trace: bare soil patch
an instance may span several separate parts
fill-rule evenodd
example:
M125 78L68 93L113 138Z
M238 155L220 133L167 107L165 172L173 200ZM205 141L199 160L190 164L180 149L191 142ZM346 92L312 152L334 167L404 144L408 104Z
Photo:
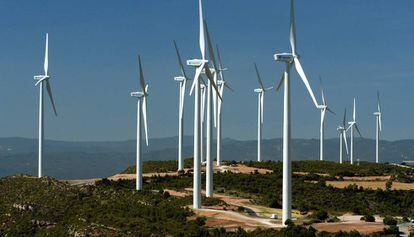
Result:
M326 184L338 188L344 188L352 184L354 184L365 189L369 188L374 189L381 189L385 190L386 188L386 181L357 181L353 180L355 181L327 181ZM414 190L414 183L407 183L393 182L392 187L393 190Z
M383 231L383 230L386 226L384 224L380 223L368 223L362 222L360 223L321 223L313 224L312 226L319 231L324 231L333 233L341 231L348 232L355 230L361 233L362 234L370 234Z
M250 167L243 165L238 164L238 165L231 166L227 166L217 167L218 170L224 171L228 171L236 173L241 173L248 174L257 172L261 174L271 173L273 172L272 170L260 168Z

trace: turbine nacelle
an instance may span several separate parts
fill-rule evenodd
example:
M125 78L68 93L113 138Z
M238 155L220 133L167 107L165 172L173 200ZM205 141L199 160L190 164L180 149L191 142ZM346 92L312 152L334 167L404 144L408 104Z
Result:
M187 64L188 66L199 67L204 63L204 64L208 63L208 60L198 59L189 59L191 60L187 60Z
M132 92L130 93L131 97L134 97L141 98L145 96L144 92Z
M344 127L340 126L338 126L337 129L340 133L346 130Z
M373 114L376 116L381 116L381 112L374 112Z
M256 88L258 89L254 89L255 94L256 93L261 93L265 91L261 88Z
M291 53L280 53L278 54L274 54L274 60L277 61L289 63L292 63L294 60L294 58L299 58L298 56Z
M35 87L36 86L42 82L42 81L50 79L50 76L42 75L36 75L35 77L34 75L34 80L38 82L35 83Z
M46 79L49 79L50 77L51 76L41 75L36 75L35 77L34 75L34 80L39 81Z
M182 82L186 80L187 79L183 76L177 76L179 77L174 77L174 80L178 82Z
M217 85L224 85L226 82L222 80L218 80L217 83Z
M317 108L323 110L325 110L329 107L326 105L318 105Z

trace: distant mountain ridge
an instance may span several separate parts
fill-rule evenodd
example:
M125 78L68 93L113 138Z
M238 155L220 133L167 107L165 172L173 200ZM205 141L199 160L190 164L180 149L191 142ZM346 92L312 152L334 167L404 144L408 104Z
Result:
M103 177L123 171L127 166L135 164L135 140L107 142L81 142L45 140L44 174L62 179L75 179L80 178ZM13 138L0 138L0 176L5 176L20 173L36 174L37 166L37 139L11 137ZM399 140L397 141L381 141L381 161L400 163L404 160L414 160L414 140ZM144 147L144 160L177 160L177 137L149 139L149 147ZM223 142L222 155L224 160L256 160L256 140L243 141L226 138ZM319 160L319 139L293 139L292 146L292 156L294 160ZM356 159L373 162L375 158L375 141L371 139L355 138L355 155ZM280 138L263 140L263 159L268 160L281 160L282 142ZM337 161L339 156L339 139L326 139L325 144L325 154L326 160ZM184 140L184 157L192 157L192 136L186 136Z

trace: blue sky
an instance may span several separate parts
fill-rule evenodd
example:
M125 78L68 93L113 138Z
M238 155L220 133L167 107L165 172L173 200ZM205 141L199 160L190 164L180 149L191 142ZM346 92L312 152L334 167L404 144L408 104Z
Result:
M2 110L0 117L0 136L37 137L38 88L34 87L33 75L41 73L43 66L44 34L49 31L50 45L50 75L59 117L53 117L49 101L46 101L46 137L50 139L69 140L122 140L135 138L136 101L129 97L129 92L138 88L137 53L142 55L145 77L150 86L149 109L150 137L176 136L177 132L178 84L172 80L179 73L172 41L176 40L185 58L198 57L197 0L110 1L106 0L74 1L58 1L46 0L32 1L14 0L0 2L0 73L0 98ZM336 127L346 106L350 112L353 96L357 98L358 118L363 135L372 139L375 126L373 113L376 106L376 89L380 90L383 104L384 138L390 140L412 138L414 113L412 91L414 87L414 23L414 2L409 0L392 1L382 0L351 0L343 1L321 0L296 0L296 11L298 48L304 68L314 89L318 90L318 75L323 77L328 103L338 115L326 117L327 137L337 137ZM229 68L226 77L236 91L224 94L223 136L239 139L254 139L256 135L257 99L253 89L258 87L252 62L257 62L266 85L277 84L284 66L273 61L273 53L289 51L288 31L289 21L289 0L204 0L204 12L214 41L220 45L225 66ZM292 97L293 137L318 138L320 113L314 107L301 81L296 74L292 80ZM265 138L280 137L282 121L282 93L273 91L265 97ZM186 96L186 134L192 134L193 97ZM187 72L193 76L193 69L188 68Z

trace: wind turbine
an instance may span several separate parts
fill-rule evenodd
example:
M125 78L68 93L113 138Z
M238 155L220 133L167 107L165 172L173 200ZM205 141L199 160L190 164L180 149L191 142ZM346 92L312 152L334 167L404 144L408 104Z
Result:
M175 41L173 41L176 52L179 65L181 72L181 76L175 77L174 80L178 82L179 82L179 128L178 149L178 170L184 170L183 144L184 128L184 107L185 93L187 81L189 80L185 71L184 67L183 62L180 55L179 50Z
M295 28L294 5L294 0L291 0L290 13L290 35L291 53L285 53L275 54L274 57L275 61L286 63L286 68L281 80L277 88L278 90L284 83L284 111L283 134L283 197L282 204L283 208L282 215L282 222L284 226L287 219L291 219L292 192L291 187L291 158L290 153L291 131L290 122L291 118L290 113L290 71L292 66L294 66L299 74L309 93L315 106L320 109L320 107L317 101L299 60L299 56L296 51L296 35Z
M213 197L213 165L212 150L213 124L212 109L214 110L214 124L216 127L216 100L212 101L212 99L216 97L213 94L212 82L208 81L207 86L207 97L206 118L207 122L206 127L206 197ZM217 72L218 72L215 59L214 52L212 48L212 43L208 28L207 22L204 19L204 25L206 33L208 49L209 50L209 54L213 67L209 69L212 74L214 83L219 87L217 83ZM212 102L214 106L214 108L212 108ZM204 70L205 74L207 72Z
M139 67L140 81L141 91L133 92L130 93L131 97L134 97L138 99L137 106L137 129L136 152L136 190L142 190L142 161L141 138L142 134L141 131L141 116L142 114L144 124L145 136L146 145L148 146L148 138L147 115L147 102L148 90L148 86L145 82L143 73L141 59L139 55Z
M350 144L350 163L353 164L353 148L354 132L354 128L355 128L359 135L362 137L362 136L358 127L356 120L356 101L354 97L353 108L353 120L350 122L348 122L349 125L347 129L351 129L350 135L351 139Z
M216 143L217 149L217 166L221 166L221 150L222 130L222 125L221 127L222 121L222 115L221 117L222 111L222 101L218 99L217 112L217 139ZM234 90L230 87L228 82L224 80L223 71L228 69L222 67L222 61L221 56L218 45L216 46L219 60L219 68L216 70L218 71L220 76L220 80L216 81L219 89L219 95L221 99L223 97L224 87L230 90L230 92Z
M254 89L254 92L258 94L258 128L257 149L257 161L260 162L262 161L262 153L261 149L262 135L262 127L264 119L264 96L267 90L269 90L273 88L274 87L265 88L261 79L256 63L254 64L255 68L258 82L259 82L260 88Z
M201 73L204 71L208 78L209 82L214 88L218 93L218 88L214 82L212 74L209 68L208 61L205 54L205 44L203 15L202 8L202 0L199 0L199 24L200 30L199 39L199 43L202 59L195 59L187 60L187 65L195 67L196 71L190 92L190 96L194 90L195 91L194 100L195 101L194 106L194 164L193 187L193 208L197 209L201 208L201 177L200 142L200 119L201 121L200 114L200 93L201 95L200 79Z
M327 111L332 113L333 115L334 113L328 106L326 102L323 88L322 84L322 80L320 77L320 89L321 93L322 101L323 104L318 107L319 108L321 113L320 132L320 160L323 161L324 159L324 130L325 116Z
M346 108L345 110L342 125L338 126L337 129L339 133L340 145L339 154L340 152L340 159L339 163L342 164L343 162L343 144L342 146L343 142L345 144L346 152L347 156L349 152L348 151L347 138L346 133L347 129L346 124Z
M43 97L44 83L46 83L46 87L52 106L55 116L57 116L57 114L52 94L51 86L49 81L50 77L48 73L48 34L46 34L45 52L44 67L44 75L38 75L34 76L34 80L36 81L35 86L39 85L40 90L39 93L39 121L38 154L38 178L42 177L42 161L43 151L44 131L44 119L43 114L44 110L43 101Z
M382 130L382 116L381 109L379 92L377 90L377 111L373 113L376 118L376 163L379 163L379 137L380 133Z

